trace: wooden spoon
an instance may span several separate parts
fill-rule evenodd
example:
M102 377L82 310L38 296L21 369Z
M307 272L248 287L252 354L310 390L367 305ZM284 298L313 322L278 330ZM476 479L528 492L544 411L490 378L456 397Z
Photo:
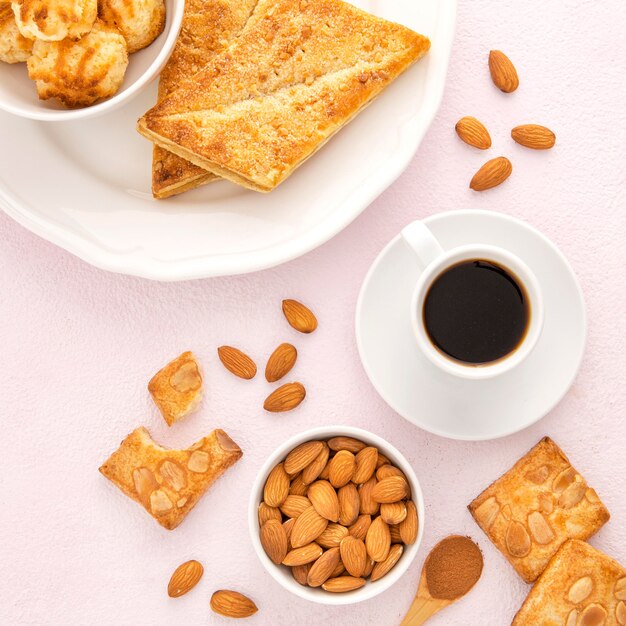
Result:
M433 597L429 591L426 572L431 555L446 541L459 538L458 536L451 536L439 542L431 552L424 563L416 596L400 626L419 626L423 624L431 617L442 609L455 602L466 595L473 587L480 577L482 570L482 555L476 545L480 557L481 564L476 579L462 593L453 598L439 598ZM462 538L470 541L469 538Z

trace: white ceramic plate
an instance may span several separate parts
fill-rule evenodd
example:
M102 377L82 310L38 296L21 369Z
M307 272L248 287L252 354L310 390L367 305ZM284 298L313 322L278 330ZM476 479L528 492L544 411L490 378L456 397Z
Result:
M403 75L370 106L279 188L267 195L252 192L222 181L164 201L154 201L150 195L151 144L135 132L135 122L155 101L155 84L121 109L96 119L50 124L25 120L0 112L0 205L22 225L100 268L162 280L175 280L250 272L286 262L324 243L345 227L400 175L412 158L440 103L453 37L456 0L360 0L354 3L376 14L404 24L429 36L433 45L428 55Z
M383 249L366 276L357 304L356 321L357 344L364 367L372 383L384 400L405 419L434 434L461 440L485 440L511 435L537 422L559 402L573 382L582 360L586 337L586 320L583 296L576 277L566 259L548 239L526 223L498 213L466 210L434 215L423 220L445 250L469 243L487 244L503 247L521 258L536 275L544 298L544 323L542 333L533 351L525 361L512 370L496 378L481 380L465 380L437 369L418 348L411 324L410 308L413 290L422 269L416 257L398 235Z

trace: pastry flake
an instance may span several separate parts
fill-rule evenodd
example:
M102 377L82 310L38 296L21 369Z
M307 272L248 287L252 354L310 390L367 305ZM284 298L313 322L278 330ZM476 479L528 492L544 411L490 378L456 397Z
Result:
M234 37L238 35L246 25L257 0L186 0L181 30L174 50L160 76L158 95L159 102L199 71L210 60L212 56L226 47ZM152 175L152 193L155 198L165 198L197 187L217 179L215 175L156 145L153 150Z
M139 132L160 146L215 174L257 191L270 192L386 88L394 79L429 50L429 39L401 26L376 17L340 0L260 0L245 31L223 52L217 55L185 85L168 96L138 121Z
M98 470L128 496L140 504L166 529L171 530L178 526L213 482L241 457L243 453L237 444L222 430L216 430L186 449L178 450L164 448L154 442L146 429L141 426L125 438L119 447Z
M148 385L149 391L155 403L169 426L193 412L198 406L202 398L203 388L202 376L197 362L192 352L185 352L169 363L152 377Z
M473 517L490 539L509 561L524 580L529 583L535 581L562 544L569 539L585 540L594 534L611 516L594 490L590 488L558 446L550 438L545 437L507 472L478 496L468 507Z
M584 542L576 540L568 540L562 546L550 562L535 584L513 621L512 626L615 626L626 626L626 569L608 556Z

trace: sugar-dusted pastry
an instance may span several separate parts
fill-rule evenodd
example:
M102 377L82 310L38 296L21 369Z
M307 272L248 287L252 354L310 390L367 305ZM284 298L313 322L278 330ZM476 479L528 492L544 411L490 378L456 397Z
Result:
M542 573L550 559L567 539L588 539L611 517L595 491L576 470L562 451L550 438L545 437L507 472L476 498L468 507L478 524L526 582L533 582Z
M626 569L610 557L582 541L571 540L564 543L537 581L513 621L512 626L626 626Z
M184 352L156 373L149 382L148 389L155 403L169 426L193 412L199 405L202 398L203 388L202 376L197 362L192 352Z
M0 61L7 63L12 63L25 62L31 54L33 44L33 40L25 37L19 32L12 9L10 4L4 4L0 3Z
M158 101L164 99L167 95L181 86L207 64L213 55L222 50L240 33L247 23L257 0L186 0L181 30L174 50L162 72L159 80ZM152 176L152 192L155 198L165 198L194 188L215 180L217 176L156 145L153 151Z
M99 17L106 23L117 28L127 41L129 55L149 45L162 33L165 23L165 0L99 0L98 5Z
M63 41L35 41L32 55L27 62L29 77L36 82L37 93L40 99L56 98L69 107L87 106L115 94L122 83L128 63L128 58L126 42L118 31L97 20L90 32L79 40L64 39Z
M164 448L154 442L145 428L139 427L125 438L119 447L98 470L119 487L125 494L139 503L163 526L170 530L177 527L213 482L242 456L241 448L222 430L216 430L186 449L178 450Z
M155 106L139 121L138 130L158 145L213 173L255 190L267 192L276 187L379 94L399 75L429 50L429 40L405 27L376 17L340 0L259 0L246 30L222 53L216 56L190 81Z
M46 41L60 41L67 38L78 39L91 31L97 16L97 0L12 0L12 6L18 27L24 37Z

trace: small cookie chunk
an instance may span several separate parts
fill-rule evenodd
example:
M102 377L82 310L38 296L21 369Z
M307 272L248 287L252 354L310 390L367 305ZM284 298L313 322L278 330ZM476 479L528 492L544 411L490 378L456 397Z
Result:
M586 543L578 540L570 540L565 542L550 562L532 589L513 621L511 626L626 626L626 569L610 557Z
M60 41L67 38L76 40L90 32L97 17L97 0L13 0L12 5L18 27L23 36L33 39L39 39L43 41Z
M133 53L151 44L162 32L165 24L165 17L166 13L164 0L98 0L98 11L100 18L106 23L117 28L127 41L129 53Z
M148 383L148 389L155 403L169 426L196 410L202 398L203 388L203 383L198 364L193 353L188 351L183 353L156 373Z
M611 516L594 490L588 486L585 480L573 467L566 456L550 438L545 437L507 472L474 500L468 508L478 524L526 582L533 582L541 573L562 544L568 539L586 539L593 535Z
M122 84L128 63L128 58L126 42L118 31L97 20L91 32L78 41L68 39L57 42L49 42L38 40L34 43L32 56L27 61L29 77L36 82L37 90L40 99L56 98L69 107L88 106L97 101L114 95Z
M222 430L218 429L186 449L178 450L164 448L154 442L146 429L141 426L125 438L119 447L98 470L128 496L139 503L165 528L171 530L177 527L213 482L217 479L243 455L241 448Z
M12 9L10 4L4 4L0 3L0 61L7 63L14 63L25 62L31 54L33 44L33 40L25 37L19 32Z

